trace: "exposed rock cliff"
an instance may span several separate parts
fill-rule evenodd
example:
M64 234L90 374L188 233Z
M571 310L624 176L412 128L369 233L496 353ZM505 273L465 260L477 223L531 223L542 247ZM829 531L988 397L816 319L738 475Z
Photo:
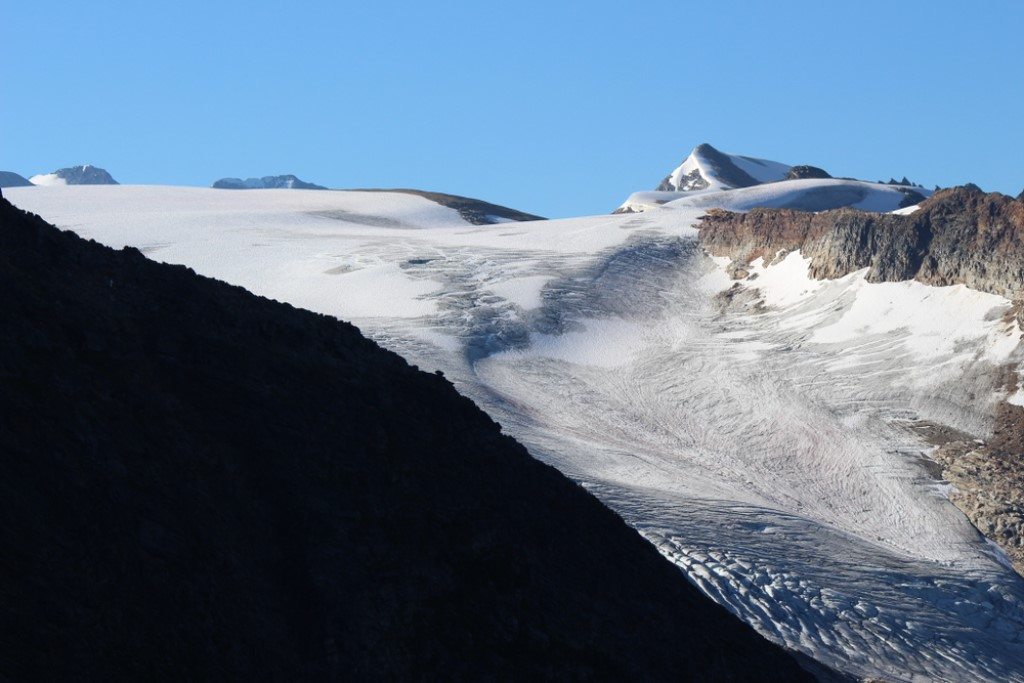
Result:
M705 249L713 255L731 257L738 268L761 256L769 263L780 252L799 251L811 259L810 274L816 278L836 278L867 267L869 282L915 280L932 285L961 284L1015 300L1024 297L1024 202L1004 195L962 187L939 191L920 205L920 209L909 215L879 214L847 209L810 213L791 210L755 209L743 214L713 210L701 221L700 238Z

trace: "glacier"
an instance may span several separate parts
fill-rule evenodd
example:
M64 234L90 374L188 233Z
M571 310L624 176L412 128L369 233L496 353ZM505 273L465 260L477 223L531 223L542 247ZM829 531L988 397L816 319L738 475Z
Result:
M731 299L724 261L704 255L697 240L697 219L712 205L743 209L742 201L786 203L850 181L804 179L695 195L627 214L477 226L421 196L393 193L256 190L244 193L152 186L63 186L5 189L12 203L113 248L131 245L155 260L181 264L271 298L352 321L368 335L427 370L438 369L539 457L584 485L637 529L702 590L767 637L848 674L892 680L1024 680L1024 583L946 498L946 488L929 467L926 428L934 424L982 436L992 429L992 407L1005 397L989 390L993 369L1021 361L1020 328L1005 319L1010 301L963 287L931 287L916 283L868 283L862 271L831 281L813 281L799 252L771 264L754 263L745 296ZM871 188L884 210L897 208L898 190Z

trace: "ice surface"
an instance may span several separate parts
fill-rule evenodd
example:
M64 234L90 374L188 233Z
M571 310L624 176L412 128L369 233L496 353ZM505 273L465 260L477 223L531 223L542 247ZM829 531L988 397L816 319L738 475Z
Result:
M765 307L724 306L716 295L734 284L724 275L724 261L702 255L693 224L709 205L682 201L644 213L470 227L453 212L414 195L256 190L245 193L162 187L71 186L5 190L11 201L65 227L113 246L137 245L153 259L181 263L263 294L357 322L366 333L426 369L440 369L535 454L579 481L635 526L705 592L770 638L854 675L892 680L1024 680L1024 582L1001 563L920 462L930 447L908 425L926 419L985 438L992 428L991 411L1001 397L992 375L1003 362L1020 363L1019 328L1002 320L1010 302L962 287L932 288L914 283L868 283L860 272L835 281L814 282L800 253L751 268L756 277L740 283L765 300ZM728 192L736 202L755 187Z

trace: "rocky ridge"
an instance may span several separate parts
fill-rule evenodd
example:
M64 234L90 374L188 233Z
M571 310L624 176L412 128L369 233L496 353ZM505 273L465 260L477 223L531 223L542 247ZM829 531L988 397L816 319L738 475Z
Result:
M819 279L837 278L868 267L867 279L872 282L915 280L937 286L959 284L1015 300L1024 299L1024 202L1005 195L960 187L939 191L921 204L918 210L908 215L880 214L844 209L814 213L782 209L754 209L744 214L712 209L700 222L700 241L709 254L733 258L732 270L743 266L760 257L768 264L782 252L799 251L810 260L810 276Z

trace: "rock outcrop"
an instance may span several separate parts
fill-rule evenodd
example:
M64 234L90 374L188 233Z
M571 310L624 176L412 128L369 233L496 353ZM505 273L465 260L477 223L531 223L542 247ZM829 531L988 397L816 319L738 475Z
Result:
M799 165L791 168L783 180L808 179L827 179L833 177L827 172L820 168L808 165Z
M700 240L705 249L713 255L731 257L739 267L761 256L769 263L778 253L797 250L810 259L810 276L820 279L837 278L866 267L871 282L913 280L936 286L960 284L1015 300L1024 298L1024 201L999 194L961 187L939 191L920 204L920 209L909 215L878 214L849 209L810 213L791 210L755 209L743 214L712 209L700 223Z
M1024 577L1024 407L1004 402L997 407L995 432L988 441L974 440L954 440L941 444L931 457L942 466L942 476L955 487L949 498L984 535L1002 548L1017 572ZM1007 373L1007 392L1017 390L1018 374L1010 369Z
M154 263L132 248L116 251L61 231L0 199L0 517L0 680L538 680L809 680L793 659L704 596L646 541L588 493L531 455L441 376L420 371L365 338L352 325L261 298L180 267Z

